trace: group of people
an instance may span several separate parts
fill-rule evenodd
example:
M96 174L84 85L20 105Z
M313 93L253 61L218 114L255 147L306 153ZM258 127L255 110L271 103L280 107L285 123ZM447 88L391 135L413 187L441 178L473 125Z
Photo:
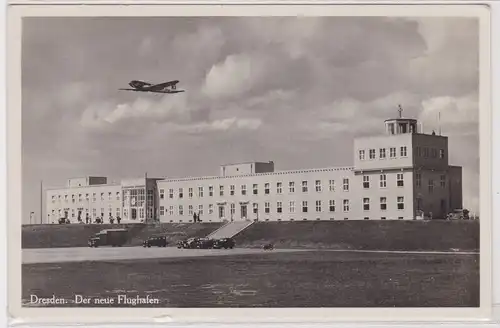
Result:
M193 221L194 223L199 222L201 222L200 215L200 213L196 213L196 211L193 215Z
M85 223L79 214L77 221L78 223L83 224L83 223L88 224L93 224L91 223L99 224L103 224L104 222L104 215L105 214L101 213L101 217L97 217L92 223L92 218L90 217L88 213L87 212L85 219ZM116 220L110 213L109 219L108 219L110 224L112 224L116 221L119 225L121 221L121 217L117 215ZM71 223L69 219L70 218L64 217L59 219L59 224L69 224Z

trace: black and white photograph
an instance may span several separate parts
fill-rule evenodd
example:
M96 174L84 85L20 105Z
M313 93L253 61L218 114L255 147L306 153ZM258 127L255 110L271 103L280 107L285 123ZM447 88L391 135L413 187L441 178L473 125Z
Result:
M422 15L408 8L397 15L369 15L353 6L352 15L269 15L263 10L261 15L142 15L139 9L135 15L32 15L21 18L19 108L8 108L20 117L20 213L10 219L20 226L20 307L29 309L78 308L242 308L422 308L479 309L482 305L482 225L490 222L479 194L488 173L481 171L483 133L482 111L488 111L482 79L482 31L488 9L472 6L466 16L441 8L444 14Z

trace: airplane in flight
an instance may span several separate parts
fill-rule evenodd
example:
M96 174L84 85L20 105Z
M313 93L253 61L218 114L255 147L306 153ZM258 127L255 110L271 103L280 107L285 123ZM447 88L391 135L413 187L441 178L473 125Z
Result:
M133 89L128 89L122 88L118 90L121 90L141 92L164 93L171 94L176 93L185 92L185 90L177 90L176 85L180 82L177 80L156 84L138 80L132 80L129 84Z

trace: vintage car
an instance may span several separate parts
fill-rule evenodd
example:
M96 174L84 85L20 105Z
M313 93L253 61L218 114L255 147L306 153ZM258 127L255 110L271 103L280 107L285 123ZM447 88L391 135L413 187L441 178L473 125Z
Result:
M107 229L101 231L88 239L88 246L91 247L107 246L120 247L126 243L128 238L128 233L127 229Z
M214 249L223 249L221 248L228 249L233 249L235 245L235 241L231 238L221 238L216 240L215 239L213 246Z
M153 246L162 247L166 247L168 244L166 236L158 235L153 235L143 241L143 247L149 247Z
M199 238L196 242L195 248L202 249L210 249L214 248L215 239L203 238Z
M197 242L199 238L189 238L179 241L177 244L177 248L193 249L196 248Z
M269 244L266 244L263 246L263 250L272 250L274 249L274 245L271 243L267 243Z

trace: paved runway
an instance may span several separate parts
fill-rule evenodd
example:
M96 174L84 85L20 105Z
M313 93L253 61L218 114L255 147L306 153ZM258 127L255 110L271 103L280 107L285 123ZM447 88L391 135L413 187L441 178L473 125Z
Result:
M159 247L146 248L140 247L109 247L93 248L85 247L63 248L25 249L22 250L22 264L70 262L91 261L124 260L131 259L164 258L187 257L216 256L255 254L267 252L261 249L238 248L234 249L201 249L178 249L175 247L157 248ZM306 251L308 250L289 249L279 249L272 252L293 252Z
M22 264L92 261L124 260L131 259L143 259L189 257L218 256L258 254L267 252L261 249L239 248L228 250L223 249L219 250L211 249L178 249L174 247L159 248L155 247L150 248L136 247L103 247L99 248L79 247L73 248L55 248L33 249L22 249ZM343 252L379 253L398 254L447 255L475 255L480 254L477 252L470 252L450 251L446 252L430 251L397 251L375 250L340 250L324 249L321 251ZM272 253L281 252L290 252L313 251L315 249L274 249Z

